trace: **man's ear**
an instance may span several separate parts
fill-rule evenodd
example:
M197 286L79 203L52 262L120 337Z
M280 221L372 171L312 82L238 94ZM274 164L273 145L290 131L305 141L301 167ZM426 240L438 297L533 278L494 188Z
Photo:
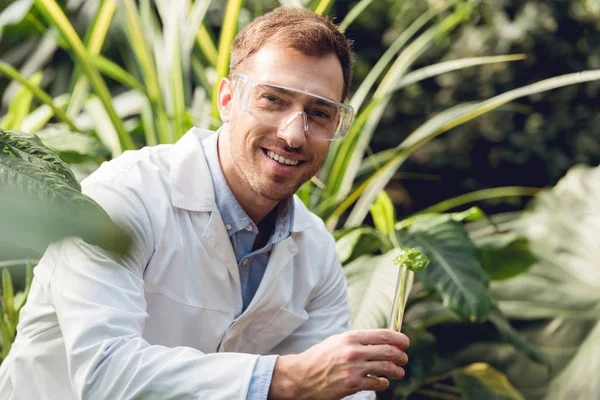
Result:
M231 112L233 105L232 103L233 99L233 83L229 79L225 77L221 79L220 84L218 90L218 108L220 115L221 120L225 123L230 122L231 118Z

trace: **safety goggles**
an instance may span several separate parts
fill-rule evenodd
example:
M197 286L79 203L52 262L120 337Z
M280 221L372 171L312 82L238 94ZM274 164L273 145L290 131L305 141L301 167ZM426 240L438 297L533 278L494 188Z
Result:
M234 90L240 102L242 110L246 112L259 122L267 125L284 128L295 122L297 118L301 118L302 125L305 133L315 138L323 140L332 140L342 138L347 132L353 119L354 109L350 106L310 92L275 84L268 82L257 81L243 74L235 74L233 78Z

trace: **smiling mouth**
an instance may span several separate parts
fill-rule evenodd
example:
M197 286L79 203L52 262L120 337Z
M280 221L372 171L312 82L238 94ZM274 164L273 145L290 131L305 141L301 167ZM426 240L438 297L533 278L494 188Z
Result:
M290 166L296 166L301 165L304 161L288 159L272 151L262 148L263 152L270 158L273 160L278 162L283 165Z

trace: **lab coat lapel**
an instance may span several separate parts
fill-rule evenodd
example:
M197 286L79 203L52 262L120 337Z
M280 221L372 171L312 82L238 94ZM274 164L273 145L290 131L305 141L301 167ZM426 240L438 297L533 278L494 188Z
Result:
M203 237L207 243L214 251L215 255L226 267L234 283L234 289L237 293L241 293L240 279L237 263L229 237L216 204L213 185L201 142L210 136L216 134L215 132L192 128L175 145L171 154L171 167L170 178L172 201L173 206L193 212L210 212L210 220L203 233ZM241 298L238 305L241 311Z
M219 212L216 208L211 214L210 221L203 235L208 244L214 251L216 255L227 268L235 284L235 289L236 293L241 293L241 288L240 279L237 261L227 232ZM240 310L241 308L241 299L240 301Z

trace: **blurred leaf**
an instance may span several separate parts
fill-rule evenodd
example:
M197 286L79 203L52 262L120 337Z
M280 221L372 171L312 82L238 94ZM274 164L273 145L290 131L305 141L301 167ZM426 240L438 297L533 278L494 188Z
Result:
M45 92L36 85L35 85L23 76L16 70L12 67L4 62L0 61L0 73L7 75L8 77L21 83L26 88L30 90L39 100L48 105L61 120L68 124L71 129L75 131L80 131L66 114L54 104L53 99Z
M99 3L97 12L88 28L88 34L85 41L85 45L90 57L97 56L101 51L116 9L116 4L115 0L104 0ZM89 80L82 72L80 68L76 68L73 78L74 83L71 92L71 99L66 113L70 116L75 116L80 112L84 104L86 98L89 93Z
M336 252L341 263L345 264L365 254L372 254L378 251L384 251L389 249L390 245L385 236L382 236L380 232L368 227L361 227L349 231L336 240Z
M81 193L80 187L73 174L65 164L35 136L18 132L7 132L0 130L0 185L5 189L0 192L0 219L4 222L0 226L0 254L7 252L13 245L30 247L41 253L50 242L56 241L68 236L78 236L89 243L98 245L112 251L121 253L127 250L130 240L123 230L114 224L101 207L90 198Z
M25 292L19 292L15 298L15 306L18 313L25 304L28 297L33 279L33 264L29 260L26 265L26 273Z
M514 55L505 55L485 57L480 57L464 58L456 60L447 61L432 65L410 72L397 82L393 90L398 90L407 86L423 80L449 72L461 69L475 66L505 62L522 60L527 57L523 54L516 54Z
M124 127L123 123L117 114L111 102L111 95L106 85L95 66L91 63L91 58L88 51L83 44L69 20L55 0L35 0L37 10L44 16L47 21L58 29L62 36L68 43L73 55L74 60L86 75L95 91L102 103L114 127L118 134L121 144L124 149L134 149L135 147L131 137Z
M319 15L325 15L333 3L333 0L320 0L316 7L315 6L314 12Z
M528 357L533 361L550 367L550 363L543 353L534 348L520 333L511 326L509 322L495 306L490 313L489 320L497 329L505 340L513 345L520 352Z
M344 33L347 29L354 21L374 0L359 0L350 10L339 25L338 29Z
M520 237L513 233L491 235L476 242L481 252L483 267L492 280L502 280L514 277L528 270L528 268L536 262L536 258L529 249L529 243L526 238Z
M218 53L215 45L204 23L197 32L196 41L201 51L204 56L208 61L212 67L216 68L217 58Z
M421 213L436 212L445 212L450 210L467 204L484 200L495 199L509 197L534 196L539 193L541 189L532 187L499 187L497 188L492 188L475 191L446 200L422 210ZM385 156L389 157L388 152Z
M461 321L457 314L443 305L436 301L424 301L409 307L406 313L405 318L406 323L418 329L427 329L436 325L451 322L459 322Z
M16 0L9 4L5 9L0 12L0 41L2 38L3 32L5 26L20 24L18 23L22 22L29 13L31 9L33 4L33 0Z
M229 66L231 45L237 32L239 14L244 0L228 0L223 23L219 40L218 55L217 57L216 68L217 77L213 90L212 102L213 106L213 116L218 119L219 116L217 102L218 89L221 79L227 76Z
M504 374L495 369L488 364L482 363L476 363L459 370L454 371L452 374L454 381L461 390L464 400L524 400L524 396L513 387Z
M394 382L394 392L396 396L407 396L417 390L430 376L436 362L437 362L436 343L435 336L426 331L413 328L407 325L403 325L403 331L410 339L410 346L406 352L408 356L409 362L405 367L406 375L402 380Z
M150 43L144 32L144 26L150 28L149 20L142 22L141 14L138 9L134 0L123 0L118 3L119 9L125 22L125 30L136 61L141 71L143 79L143 85L146 89L149 100L153 106L152 112L156 112L157 128L157 134L161 143L171 143L175 140L172 128L169 122L161 92L159 79L154 61Z
M393 264L393 259L400 254L400 249L394 249L383 255L379 256L365 255L358 258L345 266L344 270L348 283L348 302L352 312L351 325L353 329L366 329L387 327L392 309L394 292L399 273L399 267ZM409 272L409 283L413 278L413 273Z
M561 373L552 383L549 388L545 400L551 400L576 399L598 399L600 395L600 381L597 377L597 373L600 369L600 319L594 328L585 340L581 345L578 352Z
M396 219L394 206L390 198L385 191L382 191L373 204L370 211L376 228L383 233L387 235L393 234L396 228L394 228Z
M358 200L345 224L348 227L355 226L361 223L367 214L369 205L373 202L376 196L388 183L405 160L417 149L442 133L499 107L515 99L566 86L600 79L600 70L592 70L570 74L562 75L509 91L477 104L466 104L454 107L440 113L428 121L406 138L396 149L397 155L353 192L335 212L336 215L341 215L354 201Z
M431 262L428 268L416 274L428 291L440 297L444 305L458 314L464 320L475 322L482 322L487 320L492 304L492 299L488 289L488 278L483 270L477 254L477 249L468 237L464 228L461 224L445 216L427 214L414 217L414 221L410 227L397 233L400 245L404 247L413 247L427 255Z
M16 313L14 299L14 292L12 280L11 276L7 268L2 268L2 293L4 308L6 314L7 320L5 320L9 329L13 330L16 326Z
M52 126L40 131L36 134L42 141L45 146L58 153L61 159L68 163L79 163L89 159L94 159L98 157L106 158L110 156L110 151L101 143L96 139L90 136L82 134L78 134L71 132L67 129L56 126Z
M11 102L8 108L8 112L4 117L0 125L0 129L4 129L8 130L13 129L21 129L21 124L23 123L23 119L27 116L31 107L31 102L33 99L33 93L23 85L17 93ZM42 79L42 72L36 73L28 80L34 86L39 86Z

